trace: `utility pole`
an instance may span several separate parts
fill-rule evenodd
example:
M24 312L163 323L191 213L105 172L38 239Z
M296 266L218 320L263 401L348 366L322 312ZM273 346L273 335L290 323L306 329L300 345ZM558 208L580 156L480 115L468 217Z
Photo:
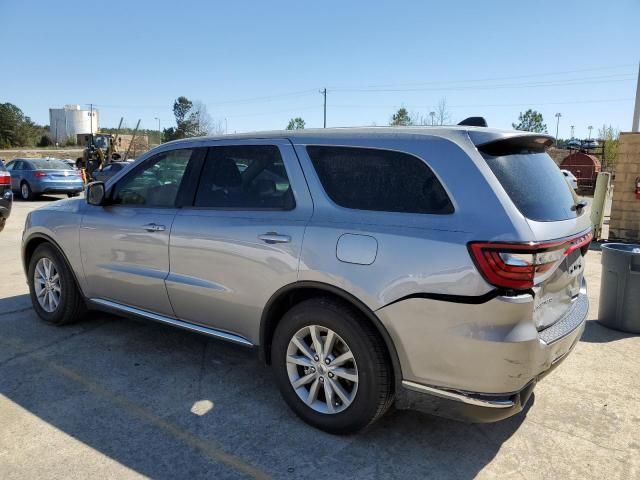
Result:
M323 124L323 128L326 128L326 113L327 99L327 90L325 87L322 91L321 89L320 92L323 96L324 98L324 107Z
M435 112L433 111L432 110L429 114L431 118L431 126L434 126L435 124Z
M634 113L632 125L632 132L640 132L640 62L639 64L638 79L637 84Z
M573 125L570 126L571 130L571 139L575 138L574 137L574 130L575 126Z
M588 140L592 139L591 138L591 133L593 128L594 127L590 125L589 127L588 125L589 135Z
M556 147L558 146L558 141L559 125L560 117L563 116L559 112L555 114L556 119L557 118L556 137L555 139Z
M91 102L90 107L90 145L93 145L93 105Z

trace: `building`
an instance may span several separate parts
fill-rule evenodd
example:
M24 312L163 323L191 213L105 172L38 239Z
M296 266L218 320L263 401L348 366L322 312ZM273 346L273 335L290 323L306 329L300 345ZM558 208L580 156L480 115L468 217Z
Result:
M95 133L99 130L98 114L98 110L82 110L79 105L66 105L62 108L53 108L49 109L50 117L50 134L54 142L60 144L64 144L69 139L75 140L78 134L86 134Z

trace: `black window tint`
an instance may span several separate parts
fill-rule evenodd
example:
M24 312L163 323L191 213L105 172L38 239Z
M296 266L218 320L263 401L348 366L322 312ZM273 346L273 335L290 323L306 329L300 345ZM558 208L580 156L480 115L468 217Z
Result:
M513 202L525 217L537 221L557 221L575 218L578 214L574 206L576 202L568 184L559 168L547 153L523 153L495 156L483 154L487 163Z
M204 166L195 199L195 207L249 209L247 210L264 209L290 210L294 208L295 202L283 160L277 147L270 145L253 145L251 146L231 146L211 147Z
M385 150L344 147L308 146L307 150L327 195L338 205L351 209L430 214L450 214L455 210L444 188L429 167L417 157L403 153Z
M150 159L120 180L115 187L111 203L126 205L142 205L150 207L171 207L175 206L177 195L187 166L193 151L189 149L180 149L160 154Z

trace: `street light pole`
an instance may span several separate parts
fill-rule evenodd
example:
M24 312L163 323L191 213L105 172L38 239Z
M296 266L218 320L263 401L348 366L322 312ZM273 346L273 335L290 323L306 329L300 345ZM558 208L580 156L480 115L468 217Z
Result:
M431 118L431 126L434 126L435 122L435 112L433 111L432 110L429 114Z
M570 126L571 130L571 139L575 138L574 137L574 127L576 126L572 125Z
M594 127L590 125L589 127L588 125L589 135L588 140L592 139L591 138L591 133L593 128Z
M555 115L557 119L556 136L555 140L556 146L557 148L558 144L558 140L559 126L560 117L563 116L559 112L555 114Z
M158 125L159 139L159 144L163 143L162 142L161 122L160 118L156 117L153 118L158 121Z

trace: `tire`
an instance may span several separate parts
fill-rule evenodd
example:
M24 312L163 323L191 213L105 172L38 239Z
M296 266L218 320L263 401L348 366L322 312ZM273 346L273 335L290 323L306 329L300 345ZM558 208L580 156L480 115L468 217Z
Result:
M22 199L26 201L34 199L35 196L30 186L27 182L22 182L20 186L20 194Z
M393 402L392 371L385 346L377 332L359 312L345 303L329 298L317 298L304 301L294 306L286 313L277 326L272 343L272 363L278 387L286 403L302 420L319 429L334 434L352 434L373 423L385 413ZM306 367L311 358L307 355L301 355L302 351L293 340L294 335L308 347L307 353L313 355L318 351L313 349L312 328L323 350L330 331L334 333L334 350L329 356L330 363L324 366L323 355ZM325 379L318 387L317 399L309 406L303 398L309 399L314 383ZM330 367L334 362L339 361L345 351L353 353L353 360L349 360L340 367ZM342 394L348 393L350 403L342 402L342 398L333 387L337 380L342 388ZM310 374L315 379L295 389L293 385L294 381L304 381ZM333 401L327 401L325 381L329 383L329 391L333 390ZM346 372L357 381L355 382L341 378ZM287 358L296 357L296 363L288 362ZM340 375L329 372L337 372L336 368L342 371ZM301 358L305 366L297 363Z
M40 318L46 322L55 325L64 325L78 321L85 312L85 302L77 286L72 273L65 260L55 247L45 242L37 247L30 260L28 271L28 278L30 294L33 307ZM46 294L42 295L43 282L41 273L47 273L47 261L53 268L49 267L50 278L55 278L57 272L58 284L58 292L56 296L55 282L49 282L50 287L49 291L53 297L52 302L46 301L42 304L37 293L41 293L40 298L47 299ZM58 303L52 308L55 298L59 299ZM40 284L38 289L36 283Z

